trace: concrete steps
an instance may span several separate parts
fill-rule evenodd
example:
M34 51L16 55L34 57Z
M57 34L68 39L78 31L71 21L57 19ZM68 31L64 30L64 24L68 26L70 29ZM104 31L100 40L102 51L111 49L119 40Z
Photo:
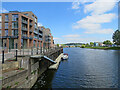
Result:
M59 64L61 60L61 58L63 55L63 53L61 53L57 58L55 61L57 63L52 65L48 68L51 69L58 69Z

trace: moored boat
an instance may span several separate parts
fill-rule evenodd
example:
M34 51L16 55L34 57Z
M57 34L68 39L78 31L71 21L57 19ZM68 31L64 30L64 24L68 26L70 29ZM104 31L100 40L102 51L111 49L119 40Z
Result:
M66 53L64 53L61 59L63 60L67 60L68 58L68 54Z

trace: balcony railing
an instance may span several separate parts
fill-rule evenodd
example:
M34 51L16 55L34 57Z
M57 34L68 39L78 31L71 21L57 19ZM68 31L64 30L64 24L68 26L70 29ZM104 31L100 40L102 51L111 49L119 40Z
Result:
M22 36L27 37L27 34L22 34Z
M29 30L29 32L32 32L32 30Z
M33 37L36 39L38 39L38 37L36 36Z
M22 23L27 24L29 23L25 20L22 20Z
M40 38L38 39L42 41L42 38Z
M27 28L22 27L22 30L27 31L28 31Z
M29 25L32 26L34 24L30 23Z
M34 32L35 34L39 34L38 33L35 29Z
M43 36L43 34L39 33L40 36Z

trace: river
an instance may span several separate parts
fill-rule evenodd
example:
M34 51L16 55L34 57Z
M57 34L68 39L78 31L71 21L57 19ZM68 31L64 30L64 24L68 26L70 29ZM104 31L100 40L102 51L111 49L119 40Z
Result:
M118 61L120 53L120 51L118 50L103 50L95 49L77 48L64 48L64 53L68 53L69 55L69 59L61 62L59 66L58 70L48 70L44 73L42 75L38 80L34 86L33 88L70 88L117 88L118 86Z

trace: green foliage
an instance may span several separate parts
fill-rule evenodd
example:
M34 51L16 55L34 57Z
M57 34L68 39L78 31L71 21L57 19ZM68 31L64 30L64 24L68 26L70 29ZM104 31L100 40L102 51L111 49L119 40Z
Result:
M30 73L35 75L36 71L35 69L33 72Z
M85 46L85 47L89 47L89 46L88 42Z
M81 48L85 48L85 45L82 45Z
M18 70L24 70L24 68L18 68Z
M20 82L16 82L15 85L18 85L19 83Z
M59 44L57 44L57 47L59 47Z
M7 86L7 89L11 88L11 86Z
M90 42L90 46L94 46L94 43L92 42Z
M116 30L113 34L113 38L112 36L113 41L116 45L120 45L120 30Z
M109 40L107 40L103 42L103 44L108 45L112 45L112 42Z
M28 76L27 75L26 80L28 80Z

